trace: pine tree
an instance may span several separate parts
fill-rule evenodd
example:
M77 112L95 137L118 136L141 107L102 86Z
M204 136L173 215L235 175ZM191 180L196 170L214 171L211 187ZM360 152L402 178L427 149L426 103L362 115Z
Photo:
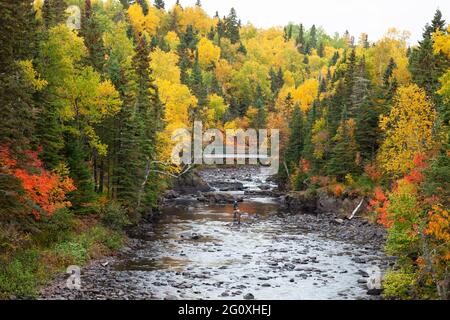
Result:
M237 17L237 16L236 12L234 8L231 8L229 15L226 17L225 22L225 36L229 39L230 39L231 43L234 44L240 41L240 35L239 31L240 27L240 23Z
M341 122L336 134L332 140L332 148L329 161L327 163L327 174L336 177L341 182L347 174L356 174L360 172L357 164L357 155L358 149L355 137L355 123L353 119L348 119L347 110L344 106Z
M316 49L317 47L317 32L316 27L317 26L313 25L310 30L309 35L309 48L312 49Z
M356 120L355 134L355 138L360 150L362 160L373 160L375 153L378 148L378 137L379 135L378 122L380 114L380 106L375 106L372 100L371 83L366 68L365 61L365 57L363 56L358 66L355 77L355 81L351 97L353 109L353 114L349 115Z
M323 44L322 41L319 45L318 50L317 48L317 53L319 56L319 57L323 58L325 53L324 52L325 49Z
M292 169L298 166L301 157L303 152L304 142L304 134L303 115L298 105L295 105L293 114L289 125L290 131L289 139L286 147L285 156L285 160L288 166L288 168Z
M345 92L345 102L350 113L349 117L353 117L353 107L352 105L353 103L351 98L354 86L355 81L356 59L356 54L355 49L352 49L349 57L347 61L347 69L345 72L344 80Z
M180 40L180 44L179 44L177 49L179 57L180 57L179 62L180 71L181 75L181 82L187 85L191 82L188 74L188 70L191 66L191 61L189 55L189 51L193 52L197 50L198 39L197 35L194 31L192 25L187 25L186 32L181 34Z
M383 88L385 92L385 97L387 100L391 100L394 96L397 88L398 86L397 81L395 77L393 77L393 73L397 66L393 58L390 58L390 60L385 72L383 76Z
M427 24L424 31L422 41L419 42L419 46L412 50L409 61L409 67L412 77L413 82L424 89L436 105L442 107L441 97L435 93L440 89L441 84L439 80L450 66L450 59L442 54L435 55L433 51L433 44L432 33L438 30L445 32L445 22L442 18L442 14L439 9L437 10L432 21L431 26ZM444 110L439 110L443 113Z
M314 146L312 142L312 132L313 126L318 116L317 107L318 109L318 101L316 100L308 111L306 119L305 127L304 132L305 132L304 139L304 143L302 156L311 164L311 168L313 172L317 172L318 168L318 164L313 154L314 152Z
M332 66L336 65L337 61L339 60L340 56L338 51L334 51L336 52L334 53L331 60L330 61L330 66Z
M214 27L212 25L208 34L208 39L212 41L214 40L216 32Z
M303 24L300 24L299 28L299 32L296 39L296 45L298 49L299 52L303 54L305 53L305 46L304 29Z
M198 99L198 103L199 109L206 106L208 102L207 97L207 91L203 82L203 78L202 71L198 62L197 58L192 69L192 72L190 80L190 87L193 93L197 98Z
M241 42L239 47L237 51L243 54L244 55L248 54L247 53L247 50L243 44L242 42Z
M255 127L257 129L264 128L267 120L267 114L266 112L264 99L261 86L258 84L256 91L256 99L254 103L255 106L257 110L256 120Z
M280 90L284 85L284 77L282 69L281 70L281 66L276 73L273 69L273 68L270 69L269 74L270 81L271 85L271 90L274 95L275 99L278 94Z
M53 13L52 10L50 3L50 0L45 0L43 1L42 10L42 19L43 17L45 27L48 29L52 26L54 19Z
M94 190L94 184L91 173L87 164L88 156L83 143L80 139L74 138L71 134L67 134L65 140L65 155L70 172L70 176L73 180L77 189L68 196L72 204L72 208L78 213L83 214L91 213L93 209L93 202L95 201L96 197Z
M28 82L24 77L20 68L16 61L26 59L32 59L34 54L33 45L34 42L28 37L35 35L32 29L33 21L29 21L33 1L29 0L22 0L20 1L4 1L0 2L0 21L2 21L2 29L0 33L1 44L0 49L0 117L2 121L0 128L0 145L5 143L10 144L13 149L19 149L24 146L27 146L31 140L34 129L35 113L35 108L32 96L33 91Z
M93 66L97 72L102 73L105 60L105 50L102 37L103 35L100 24L98 22L92 9L91 0L85 0L85 5L81 21L81 28L80 32L84 39L84 42L88 50L89 54L87 58L87 64Z

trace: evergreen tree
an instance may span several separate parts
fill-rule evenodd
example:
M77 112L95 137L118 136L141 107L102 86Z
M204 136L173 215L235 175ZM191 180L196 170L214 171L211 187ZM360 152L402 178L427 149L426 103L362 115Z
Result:
M347 107L349 112L349 116L352 117L354 116L353 102L351 98L352 96L354 86L355 82L356 58L356 54L355 49L352 49L348 60L347 61L347 69L345 72L344 80L345 94L344 92L345 98L345 103Z
M194 31L192 25L187 25L186 32L181 34L180 43L177 48L178 54L180 58L179 63L181 78L181 82L187 85L191 82L188 74L188 70L191 66L191 62L189 56L189 51L196 51L197 49L198 39L197 35Z
M31 140L34 129L35 113L35 108L32 95L33 91L16 61L24 59L29 59L33 58L33 42L29 37L35 36L32 29L33 21L29 21L33 1L29 0L21 0L19 1L4 1L0 2L0 21L2 21L2 29L0 32L1 41L0 52L0 116L2 120L2 124L0 127L0 145L5 143L10 144L13 149L18 149L28 145Z
M327 174L336 177L341 182L347 174L356 174L360 171L356 162L358 149L354 133L355 127L353 119L348 119L347 114L347 110L344 106L341 122L336 134L332 140L332 148L329 161L327 163Z
M299 32L296 39L296 45L300 53L304 54L305 52L305 41L303 24L300 24L299 28Z
M316 49L317 47L317 32L316 27L317 26L313 25L310 30L309 35L309 45L310 49Z
M334 51L336 52L334 53L331 60L330 61L330 66L332 66L336 65L337 61L339 60L340 56L338 51Z
M371 83L366 68L365 61L365 57L363 56L358 66L355 77L355 81L351 97L353 109L353 114L350 113L350 117L352 117L356 120L355 137L357 143L360 149L362 160L373 160L375 153L378 148L378 137L379 135L378 122L380 114L380 108L374 105L372 101Z
M203 82L203 77L201 69L197 58L192 69L192 72L190 82L190 87L194 95L197 97L198 101L198 106L201 107L196 109L200 109L206 106L207 106L208 101L207 96L207 91L204 83Z
M225 22L225 36L229 39L230 39L231 43L234 44L240 41L240 35L239 31L240 27L240 23L237 17L237 16L236 12L234 8L231 8L229 15L226 17Z
M88 50L89 54L87 58L87 64L93 66L97 72L102 73L105 60L105 50L103 42L103 32L100 25L97 20L94 14L92 9L91 0L85 0L85 4L83 13L81 21L81 28L80 32L84 39L85 45Z
M216 32L213 26L212 25L208 34L208 39L212 41L214 40Z
M241 42L239 47L237 51L243 54L244 55L248 54L247 53L247 50L243 44L242 42Z
M432 21L431 26L427 24L424 31L422 41L419 41L419 46L412 50L409 61L409 67L412 77L413 82L425 89L428 95L437 106L441 106L441 111L443 113L441 97L435 93L440 89L441 84L439 80L450 66L450 59L442 54L435 55L433 51L433 44L432 33L438 30L445 32L445 22L442 18L442 13L438 10L437 10Z
M307 160L308 160L311 165L313 172L317 172L318 168L318 164L316 160L318 160L314 156L314 146L312 142L312 130L315 122L318 116L317 111L318 105L318 101L316 100L308 111L306 119L305 127L304 132L305 132L304 139L304 143L302 156Z
M266 123L267 118L267 114L266 112L264 99L261 87L262 86L258 85L256 91L256 99L254 103L254 104L257 110L257 112L255 124L255 128L257 129L264 128Z
M70 176L73 180L77 188L77 189L68 196L72 204L72 208L78 213L83 214L91 213L93 209L93 205L96 198L94 190L94 184L88 164L88 156L83 141L80 139L74 138L71 134L67 134L65 140L65 154L70 172Z
M293 114L289 125L290 133L285 153L285 160L288 165L288 168L292 169L298 166L301 157L303 152L304 142L304 134L303 115L301 110L299 106L295 104Z
M273 68L270 69L269 74L270 81L271 85L271 90L275 97L277 96L280 90L284 85L284 78L282 68L281 70L281 66L276 73L273 69Z
M319 57L323 58L325 53L324 52L325 49L323 44L322 41L319 45L318 50L317 48L317 53L319 56Z

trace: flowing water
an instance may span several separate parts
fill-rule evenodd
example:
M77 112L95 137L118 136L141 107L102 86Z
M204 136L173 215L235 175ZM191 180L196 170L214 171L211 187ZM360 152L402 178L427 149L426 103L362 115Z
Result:
M250 293L256 299L368 299L365 275L366 269L383 265L384 254L372 248L330 239L318 233L306 233L304 226L288 223L281 213L282 208L277 199L268 197L246 197L239 207L243 213L241 226L233 222L233 205L225 205L200 203L195 198L179 198L163 208L161 217L152 226L136 236L132 249L124 251L110 263L107 271L101 273L87 270L82 279L85 289L84 298L218 299L241 299ZM247 177L243 187L249 190L259 190L258 185L269 185L263 176L254 174ZM242 190L231 193L243 195Z

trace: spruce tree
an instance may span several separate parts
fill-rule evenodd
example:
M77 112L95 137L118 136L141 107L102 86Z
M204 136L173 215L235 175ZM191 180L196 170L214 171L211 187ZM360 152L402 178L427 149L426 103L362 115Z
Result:
M319 45L318 50L317 48L317 53L319 57L323 58L325 53L324 52L325 49L322 41Z
M240 41L240 32L239 34L240 23L237 17L236 10L232 7L229 14L226 18L225 21L225 36L229 39L230 39L231 43L234 44Z
M255 129L260 129L265 127L266 122L267 118L267 114L266 112L264 99L261 87L258 83L258 85L256 91L256 99L254 103L255 106L257 110L257 112L255 124Z
M375 153L378 148L378 139L379 133L378 124L380 113L380 107L372 102L372 92L371 83L366 68L365 61L365 57L363 56L356 71L353 91L351 97L353 109L353 114L349 115L356 120L355 138L360 150L362 160L373 160Z
M441 114L444 114L446 107L443 106L442 99L436 92L440 89L441 85L439 80L450 66L450 59L443 54L439 54L435 55L433 49L433 44L432 33L438 30L445 32L445 22L442 18L442 13L437 9L431 25L426 25L423 35L423 39L419 42L419 46L412 50L409 61L409 69L411 73L413 82L424 89L435 104L436 106L440 107ZM448 119L443 119L445 123Z
M298 165L303 152L304 142L304 135L303 114L299 106L295 104L293 114L290 123L289 122L290 133L285 153L285 160L288 166L291 170Z
M29 37L34 35L31 28L33 21L30 21L30 13L33 9L31 0L22 0L18 1L4 1L0 2L0 19L2 22L2 28L0 32L1 45L0 50L0 117L2 121L0 128L0 145L7 143L14 149L19 149L22 147L29 147L34 129L35 119L35 108L32 95L33 91L16 61L24 59L32 59L34 54L33 43Z
M353 105L352 107L353 102L351 98L353 91L355 81L356 59L356 54L355 49L352 49L349 57L347 61L347 70L345 71L344 82L345 98L345 103L349 111L349 116L351 117L355 116L354 115Z
M89 54L86 63L94 68L97 72L102 73L105 60L105 50L103 42L103 32L99 23L96 18L91 5L91 0L85 0L85 4L82 16L81 23L81 28L80 32L84 39L85 44Z
M78 213L83 214L91 213L93 209L93 202L95 201L96 197L94 190L94 184L88 164L88 155L82 140L75 138L69 133L65 136L65 155L69 169L71 179L72 178L77 189L69 194L69 199L72 204L72 208Z
M299 52L303 54L305 53L305 44L304 29L303 24L300 24L299 28L299 32L296 39L296 45L298 49Z
M336 177L339 181L343 181L343 180L347 174L356 174L360 171L356 162L358 149L355 137L354 128L354 123L353 119L348 119L347 113L347 109L344 107L340 124L336 134L332 140L332 147L329 159L326 166L328 175Z
M318 101L316 100L308 111L306 119L304 133L305 131L304 139L304 143L302 155L306 160L308 160L311 165L313 172L317 172L318 164L314 155L314 146L312 142L312 133L313 127L315 122L318 117L317 111L318 105Z
M190 87L195 96L197 97L198 101L198 106L203 107L207 106L207 92L203 79L202 71L198 62L198 59L196 59L193 66L190 81Z
M317 26L313 25L310 30L309 35L309 45L310 49L316 49L317 47L317 32L316 27Z

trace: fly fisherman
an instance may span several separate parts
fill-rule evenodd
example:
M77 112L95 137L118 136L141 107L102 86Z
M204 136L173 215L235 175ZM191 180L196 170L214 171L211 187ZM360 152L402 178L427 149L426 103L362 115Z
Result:
M233 204L233 218L234 222L238 222L239 225L241 221L241 214L239 209L238 202L235 200Z

